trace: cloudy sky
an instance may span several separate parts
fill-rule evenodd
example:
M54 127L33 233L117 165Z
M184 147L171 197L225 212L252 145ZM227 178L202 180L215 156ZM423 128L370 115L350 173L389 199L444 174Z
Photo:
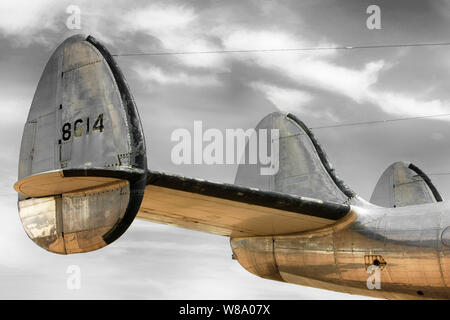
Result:
M12 187L17 178L17 167L22 131L38 80L51 53L66 37L78 33L91 34L105 44L113 54L178 51L236 50L448 42L450 25L450 0L421 1L331 0L271 1L113 1L42 1L0 0L0 176L0 298L48 298L251 299L354 299L359 297L260 279L244 270L231 256L229 239L137 220L118 241L99 251L80 255L58 256L42 250L26 237L17 214L17 197ZM218 181L233 182L236 168L232 165L214 166L175 166L170 160L170 133L177 128L193 129L193 120L202 120L204 128L252 128L268 113L278 110L293 113L311 127L347 122L357 122L450 113L450 47L426 47L288 52L116 57L136 100L145 130L150 168ZM450 117L314 130L341 178L363 197L368 199L380 175L389 164L401 160L411 161L428 173L450 173ZM372 3L381 7L381 30L368 30L366 9ZM70 264L81 267L81 290L68 290L66 269ZM81 9L81 30L68 30L66 9L72 4ZM431 175L444 198L450 198L450 175Z

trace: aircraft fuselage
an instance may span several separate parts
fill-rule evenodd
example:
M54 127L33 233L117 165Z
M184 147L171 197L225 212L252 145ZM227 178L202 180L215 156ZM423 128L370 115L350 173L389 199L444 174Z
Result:
M245 269L264 278L354 294L358 294L390 299L419 298L450 299L450 202L444 202L397 208L384 208L371 205L359 200L357 205L353 205L350 213L336 224L315 230L296 234L269 237L233 238L231 242L234 255Z

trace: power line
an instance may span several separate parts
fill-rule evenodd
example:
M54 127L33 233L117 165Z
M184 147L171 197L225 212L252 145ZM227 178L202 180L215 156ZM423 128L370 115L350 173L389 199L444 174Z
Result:
M403 118L399 118L380 120L362 122L358 122L346 123L345 122L333 124L334 125L327 125L323 126L311 127L308 129L314 130L330 128L344 127L353 126L365 125L376 124L394 122L400 121L415 120L421 119L432 118L445 117L450 116L450 113L446 113L444 114L439 114L423 116L411 117Z
M362 122L344 123L340 123L332 125L313 127L308 128L311 130L313 130L331 128L351 126L365 125L372 124L376 124L392 122L401 121L413 120L431 118L443 117L450 116L450 112L445 114L438 114L434 115L422 116L404 118L400 118L381 120ZM449 176L450 172L440 172L436 173L429 173L426 175L431 176Z
M445 176L450 175L450 172L443 172L441 173L434 173L426 174L429 176Z
M209 54L218 54L241 53L253 53L276 52L311 51L341 50L366 49L391 48L414 47L446 46L450 46L450 42L438 42L436 43L413 43L397 44L375 45L340 46L330 47L315 47L293 48L265 49L253 49L231 50L196 51L177 51L138 53L130 53L114 54L111 56L118 57L145 56L179 55Z

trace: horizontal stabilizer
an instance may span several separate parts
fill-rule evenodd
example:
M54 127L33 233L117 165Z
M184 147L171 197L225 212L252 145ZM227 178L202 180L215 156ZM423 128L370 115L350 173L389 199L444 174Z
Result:
M370 202L376 205L384 207L402 207L421 204L439 202L443 200L439 193L426 174L412 163L396 162L386 169L380 178L371 197Z
M217 183L162 173L149 171L147 183L143 201L137 217L142 219L230 237L287 234L314 229L328 225L345 216L351 210L348 205L329 202L285 194L237 186L231 184Z

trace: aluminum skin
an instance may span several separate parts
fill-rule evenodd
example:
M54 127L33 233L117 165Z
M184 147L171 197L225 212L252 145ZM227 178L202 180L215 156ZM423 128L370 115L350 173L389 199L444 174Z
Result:
M375 193L379 194L383 186L387 193L396 191L387 180L392 181L394 173L400 172L412 181L400 180L405 183L414 182L403 192L402 207L388 208L369 203L352 192L344 192L349 189L335 182L340 180L331 178L335 173L325 156L319 157L318 142L304 124L292 115L273 113L263 119L256 128L279 128L281 140L293 140L280 145L280 169L277 175L270 177L247 177L257 172L257 166L251 170L240 167L235 181L240 184L272 191L290 192L349 204L351 209L347 215L329 226L287 235L276 235L268 237L243 237L231 238L231 244L234 255L245 269L263 278L349 293L391 299L450 299L450 204L446 202L437 202L420 176L412 174L404 163L398 163L390 167L380 179ZM367 282L372 273L368 273L369 267L375 265L380 269L380 288L369 289ZM410 194L411 204L406 203L405 194Z
M65 40L54 52L44 70L36 91L24 129L20 154L18 181L14 187L19 194L19 215L26 233L39 246L54 253L65 254L88 252L104 247L122 235L138 214L143 219L230 237L233 256L248 271L263 278L349 293L392 299L450 299L450 203L443 201L430 179L416 166L406 162L395 163L387 169L378 182L370 203L361 198L339 178L321 146L307 126L292 114L272 113L261 120L256 129L279 129L279 169L275 175L260 175L260 164L239 164L234 185L204 181L148 170L144 133L136 106L124 77L108 50L92 36L76 35ZM370 286L374 272L379 272L379 287Z
M77 35L67 39L56 49L46 65L36 90L24 129L20 154L18 181L14 187L19 193L19 214L25 230L30 238L37 244L47 250L62 254L86 252L103 247L118 238L130 225L137 213L144 194L147 172L145 141L137 109L128 87L122 74L105 47L92 37Z

